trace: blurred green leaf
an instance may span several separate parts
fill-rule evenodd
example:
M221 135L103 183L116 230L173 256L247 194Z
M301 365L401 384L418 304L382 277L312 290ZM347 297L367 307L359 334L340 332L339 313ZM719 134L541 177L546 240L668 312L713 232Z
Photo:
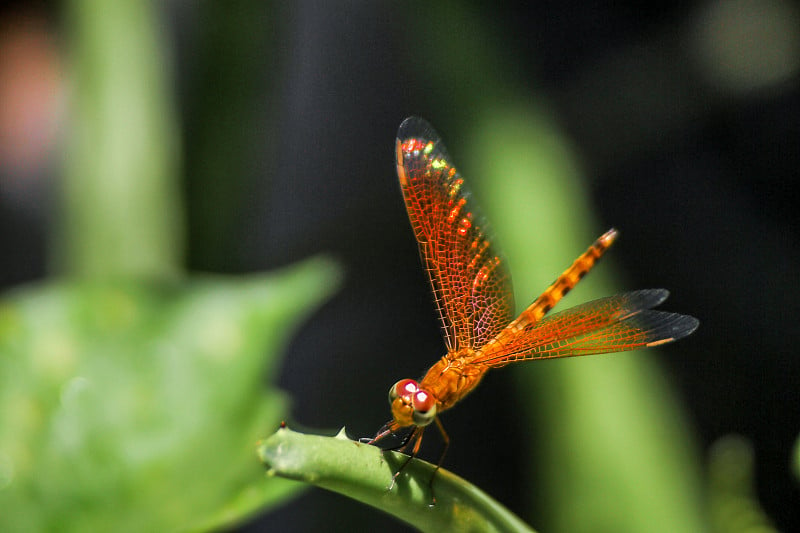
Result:
M264 388L264 379L273 376L283 348L299 322L335 286L336 270L329 261L313 260L279 273L237 278L207 278L171 285L56 283L19 290L0 301L0 531L182 530L193 523L208 526L232 522L260 507L280 501L299 488L279 479L265 480L252 455L253 446L266 428L277 426L286 410L286 398L277 390Z
M299 433L283 428L260 444L258 452L270 474L305 482L340 493L386 512L424 531L435 532L447 531L470 532L532 532L530 528L516 516L480 490L461 478L443 469L437 471L432 485L437 502L432 506L432 493L429 485L435 466L415 458L405 467L391 491L387 490L397 469L407 460L407 456L396 452L383 452L377 447L349 440L343 430L335 437L324 437Z

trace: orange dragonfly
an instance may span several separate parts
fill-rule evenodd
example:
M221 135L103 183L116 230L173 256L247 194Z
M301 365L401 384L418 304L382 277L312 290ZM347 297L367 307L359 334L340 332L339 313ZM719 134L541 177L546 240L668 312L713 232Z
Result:
M616 239L618 232L612 228L600 237L524 311L515 319L511 278L491 239L486 222L479 216L463 181L435 130L421 118L409 117L400 125L396 142L397 171L406 207L432 289L447 352L420 380L402 379L389 389L392 418L369 443L406 432L397 450L411 450L410 456L395 474L392 482L419 451L425 429L434 422L443 438L444 448L437 464L438 471L449 445L449 438L439 418L441 413L452 407L476 387L488 370L515 362L616 352L661 345L688 336L698 327L699 321L691 316L651 310L669 297L666 289L638 290L596 300L544 317L586 274Z

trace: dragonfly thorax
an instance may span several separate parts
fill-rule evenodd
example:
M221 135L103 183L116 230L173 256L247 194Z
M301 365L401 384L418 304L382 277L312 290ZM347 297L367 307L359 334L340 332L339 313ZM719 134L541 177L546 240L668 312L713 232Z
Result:
M469 364L470 356L475 354L471 350L465 349L460 352L452 353L445 355L430 368L420 383L420 387L435 396L439 402L438 408L440 413L451 407L475 388L482 378L486 369L480 366Z

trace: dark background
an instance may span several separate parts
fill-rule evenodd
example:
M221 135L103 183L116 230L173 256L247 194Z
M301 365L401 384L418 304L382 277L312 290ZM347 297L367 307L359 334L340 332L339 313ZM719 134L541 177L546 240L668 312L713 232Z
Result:
M163 11L182 122L185 194L188 216L188 267L195 271L252 272L283 266L317 253L331 254L345 265L346 279L340 292L309 321L286 354L280 385L293 397L292 421L331 434L342 425L355 437L371 435L387 419L386 389L400 377L415 377L442 354L443 345L395 177L393 146L397 125L409 114L424 116L438 128L457 163L462 159L461 136L478 111L520 96L546 109L579 156L601 233L612 225L621 229L625 240L612 251L630 289L664 285L674 292L668 308L699 316L702 326L693 337L656 355L683 405L701 450L728 433L742 434L755 446L757 497L780 530L800 530L800 490L790 471L791 453L799 431L800 301L797 201L800 155L800 5L787 2L608 2L450 2L445 4L299 1L290 3L165 3ZM0 246L4 251L0 274L2 288L44 277L56 140L43 139L40 157L13 159L14 120L2 123L5 146L0 173ZM481 401L448 414L446 423L454 443L445 465L481 487L516 512L528 516L516 453L497 461L484 460L488 446L502 441L512 453L525 429L513 421L510 371L503 371L480 387ZM247 530L405 530L393 520L337 495L313 489L278 511L249 525ZM59 5L18 3L3 8L4 46L20 14L43 22L43 52L28 59L58 70L58 27ZM3 53L6 81L17 76ZM477 427L475 421L492 419L491 427ZM58 104L42 108L57 115Z

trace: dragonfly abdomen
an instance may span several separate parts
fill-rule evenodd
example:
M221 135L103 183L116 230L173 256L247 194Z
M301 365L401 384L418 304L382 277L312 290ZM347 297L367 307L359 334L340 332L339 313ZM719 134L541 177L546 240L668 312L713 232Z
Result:
M537 323L590 271L600 258L613 243L618 235L617 229L612 228L597 239L582 255L578 257L568 269L563 273L524 311L508 326L514 331L522 330L526 326Z

